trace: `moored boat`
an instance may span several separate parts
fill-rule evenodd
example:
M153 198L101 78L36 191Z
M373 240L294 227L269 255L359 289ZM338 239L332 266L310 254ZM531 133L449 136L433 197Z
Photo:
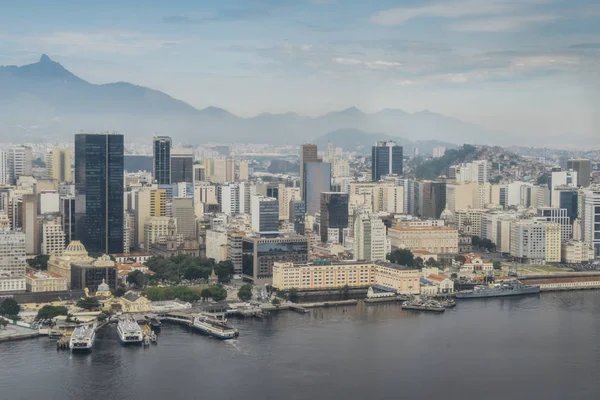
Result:
M133 320L126 319L128 320L119 320L117 327L117 333L118 331L120 341L124 344L131 343L142 343L143 339L142 331L138 323Z
M204 316L199 317L195 317L191 326L195 329L203 333L214 337L223 340L231 339L239 336L239 332L237 330L223 322L216 319Z
M70 350L75 351L87 351L91 350L94 344L95 340L95 328L88 325L84 325L75 329L72 334L69 341L69 346Z
M514 281L512 282L506 282L484 286L484 285L475 286L472 291L458 292L456 294L456 298L460 299L481 298L515 296L521 295L538 294L540 291L540 286L530 285L525 285L518 281Z
M445 312L446 308L442 304L437 301L433 300L427 300L415 299L415 300L404 302L402 305L402 309L416 311L434 312L441 313Z

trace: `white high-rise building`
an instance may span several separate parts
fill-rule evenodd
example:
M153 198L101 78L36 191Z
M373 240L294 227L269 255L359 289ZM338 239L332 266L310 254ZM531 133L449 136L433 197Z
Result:
M65 246L65 234L62 228L62 223L58 220L49 220L42 223L42 232L41 253L45 255L51 255L53 254L58 257L62 256Z
M239 184L230 183L232 184L221 185L220 189L221 193L221 211L226 214L230 216L235 215L242 213L242 210L240 208L240 188Z
M9 176L11 184L15 184L19 176L30 176L32 173L32 152L31 148L23 146L11 146L7 152L7 164Z
M558 207L560 203L559 195L560 191L556 190L557 188L562 187L577 187L577 172L568 170L570 171L555 171L551 173L550 186L551 195L550 198L550 205L553 207Z
M299 187L287 187L283 184L280 184L278 189L279 213L279 220L289 220L290 205L291 200L300 200L301 196Z
M373 261L382 261L386 259L386 256L391 250L390 240L386 238L386 228L381 219L367 215L359 215L354 223L354 257L356 260Z
M254 195L256 196L252 196L251 205L252 225L252 229L254 232L269 233L277 233L279 229L279 206L277 198L260 196Z
M25 278L26 264L25 233L4 230L0 232L0 292L19 291L24 291L26 287Z
M460 164L460 165L455 167L456 175L456 179L458 183L464 183L471 182L484 183L488 182L488 164L487 160L477 160L472 162Z
M7 153L4 151L0 149L0 185L5 185L9 183L10 182L9 177L7 159Z
M583 238L582 236L583 241L589 244L593 249L595 258L600 258L600 190L592 190L584 192L583 211Z

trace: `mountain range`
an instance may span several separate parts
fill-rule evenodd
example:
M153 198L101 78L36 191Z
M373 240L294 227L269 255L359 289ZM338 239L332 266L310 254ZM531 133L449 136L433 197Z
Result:
M264 113L251 118L242 118L216 106L199 110L162 92L124 82L94 84L81 79L47 56L43 54L37 63L21 66L0 66L0 133L6 141L66 140L79 131L117 131L126 135L126 140L145 140L154 134L171 135L175 142L193 144L210 142L231 143L240 142L253 143L296 144L313 141L321 142L333 139L342 143L346 148L368 146L378 140L394 140L413 147L429 148L439 144L447 147L461 143L502 144L516 143L514 138L504 133L493 132L463 121L425 110L411 114L398 109L388 109L375 113L366 113L354 107L316 117L303 116L295 113L275 114Z

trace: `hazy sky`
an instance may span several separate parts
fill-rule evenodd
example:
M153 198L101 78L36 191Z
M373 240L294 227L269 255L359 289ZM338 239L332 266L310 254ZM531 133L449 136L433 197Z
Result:
M600 0L445 0L441 1L343 0L169 0L113 0L93 1L3 0L0 15L0 64L24 64L36 61L43 52L83 78L95 83L126 81L162 90L199 108L215 105L242 116L292 111L313 116L355 105L368 112L386 108L400 108L410 112L427 109L490 127L530 135L579 133L590 136L600 135Z

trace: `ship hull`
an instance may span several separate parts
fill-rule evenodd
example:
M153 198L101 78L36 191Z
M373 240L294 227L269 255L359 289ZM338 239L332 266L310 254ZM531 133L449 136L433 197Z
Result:
M487 298L500 297L531 295L540 293L540 288L537 286L533 287L516 290L509 290L486 293L471 292L461 293L460 292L456 293L456 298L461 299Z
M406 310L417 311L430 312L437 313L441 313L445 312L445 307L432 307L426 306L408 305L404 305L403 304L402 309Z
M193 329L198 331L203 334L214 337L220 340L226 340L235 338L237 336L234 329L230 329L222 330L205 323L195 322L191 325Z

